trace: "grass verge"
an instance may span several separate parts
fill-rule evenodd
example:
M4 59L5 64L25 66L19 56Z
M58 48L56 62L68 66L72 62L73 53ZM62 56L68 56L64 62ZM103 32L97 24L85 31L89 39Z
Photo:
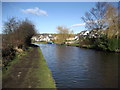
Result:
M46 62L41 51L39 47L38 46L39 57L40 61L39 59L40 63L39 61L40 64L38 70L37 71L39 72L36 72L36 78L37 76L40 81L40 83L38 83L37 88L56 88L55 82L53 78L52 79L52 74L49 68L48 67Z

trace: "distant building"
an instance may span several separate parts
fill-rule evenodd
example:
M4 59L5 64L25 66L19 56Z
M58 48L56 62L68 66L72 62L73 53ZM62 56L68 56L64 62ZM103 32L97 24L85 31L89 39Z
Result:
M31 39L34 41L40 41L47 42L51 40L55 40L54 39L53 35L49 34L38 34L40 35L33 36Z
M75 38L74 37L70 37L70 38L65 39L69 41L75 40Z
M88 30L82 31L79 33L79 37L84 38L85 40L86 37L91 38L96 38L100 37L103 33L103 30L99 29L101 30L95 29L89 31Z

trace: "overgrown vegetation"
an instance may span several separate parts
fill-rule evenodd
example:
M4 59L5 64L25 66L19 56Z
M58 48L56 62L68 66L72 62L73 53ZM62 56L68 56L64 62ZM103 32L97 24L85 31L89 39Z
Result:
M25 51L23 52L16 53L16 56L12 59L10 61L6 61L6 66L4 66L2 70L3 78L7 76L10 72L10 71L14 64L15 65L17 63L19 63L20 59L24 57L24 56L28 54L28 52L32 50L33 48L32 47L28 47L29 48Z
M21 52L27 49L31 43L31 37L36 34L36 31L34 26L31 21L27 20L28 19L20 21L13 17L13 18L8 19L8 21L4 23L4 27L2 37L2 52L3 62L2 60L3 64L3 67L7 66L10 61L11 63L11 59L12 61L16 55L17 52Z

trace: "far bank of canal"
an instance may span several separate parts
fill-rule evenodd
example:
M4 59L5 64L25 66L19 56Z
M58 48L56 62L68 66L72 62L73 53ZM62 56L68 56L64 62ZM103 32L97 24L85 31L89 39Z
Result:
M118 58L120 55L119 53L111 53L99 51L92 50L90 49L80 48L78 47L64 46L52 44L36 43L40 47L48 65L51 70L57 86L59 88L117 88L118 86Z

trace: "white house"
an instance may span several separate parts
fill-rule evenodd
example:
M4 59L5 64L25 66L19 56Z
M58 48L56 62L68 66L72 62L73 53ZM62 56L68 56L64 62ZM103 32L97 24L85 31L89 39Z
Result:
M91 32L87 30L83 31L81 31L80 34L80 36L86 36Z
M83 35L85 36L89 34L90 31L86 30L88 31L85 31Z
M78 41L79 40L79 36L77 34L74 38L76 38L74 39Z
M35 36L34 35L31 39L35 41L37 40L37 37Z
M33 36L31 39L35 41L42 41L46 42L51 40L53 38L52 35L43 35L45 34L41 35Z
M74 37L70 37L70 38L65 39L69 41L75 40L75 38Z

